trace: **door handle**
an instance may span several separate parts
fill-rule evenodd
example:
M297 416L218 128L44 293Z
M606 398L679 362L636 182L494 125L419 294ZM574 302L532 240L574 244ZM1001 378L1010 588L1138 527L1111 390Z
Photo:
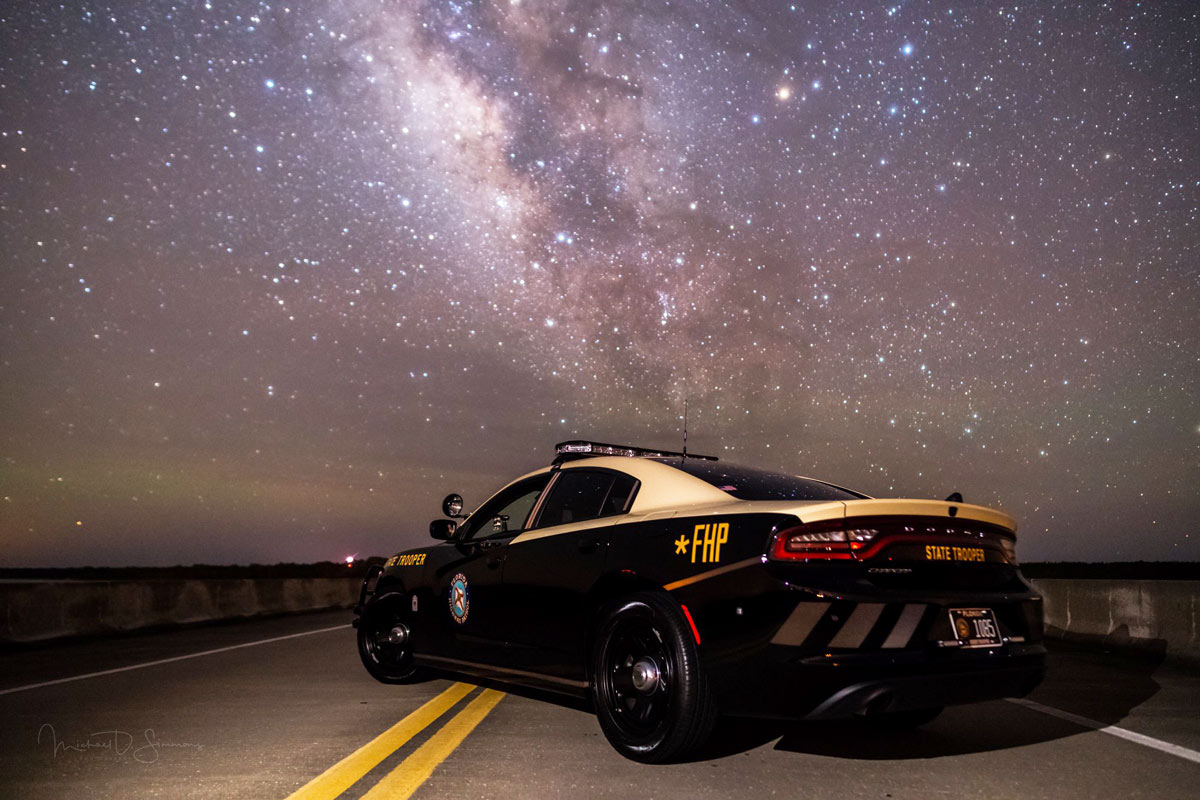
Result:
M488 559L486 563L489 569L496 569L500 567L503 563L506 557L502 555L497 557Z
M579 544L578 549L579 553L590 553L595 551L600 546L601 542L599 539L593 538L584 541Z

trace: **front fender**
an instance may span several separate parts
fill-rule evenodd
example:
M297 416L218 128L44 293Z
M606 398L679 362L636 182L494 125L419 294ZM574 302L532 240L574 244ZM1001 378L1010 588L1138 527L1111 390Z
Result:
M405 590L403 583L399 576L389 571L381 564L369 567L361 585L358 600L353 610L356 617L364 616L373 607L388 594L403 594ZM357 618L354 625L357 627Z

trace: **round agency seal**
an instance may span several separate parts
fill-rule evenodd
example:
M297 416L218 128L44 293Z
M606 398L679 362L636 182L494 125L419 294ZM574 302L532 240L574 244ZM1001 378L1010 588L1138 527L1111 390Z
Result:
M466 576L461 573L457 573L450 582L448 596L449 608L455 623L465 623L469 612L469 599L468 582Z

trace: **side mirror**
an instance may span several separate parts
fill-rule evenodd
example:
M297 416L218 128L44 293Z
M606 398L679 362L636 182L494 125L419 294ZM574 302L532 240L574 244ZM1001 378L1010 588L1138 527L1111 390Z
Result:
M442 504L442 509L445 516L456 519L465 516L461 513L463 508L463 498L458 493L452 493L445 497Z
M446 519L438 519L431 522L429 528L430 536L435 539L442 540L448 540L453 538L457 528L457 524L455 521Z

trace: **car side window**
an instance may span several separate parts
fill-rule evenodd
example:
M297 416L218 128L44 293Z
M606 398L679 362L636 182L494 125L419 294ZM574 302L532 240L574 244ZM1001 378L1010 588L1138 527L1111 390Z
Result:
M536 524L537 528L543 528L623 513L627 508L632 493L637 483L632 477L612 472L604 472L576 469L562 471L546 499Z
M625 513L630 507L633 495L638 485L638 481L630 476L618 473L601 509L601 516L605 516Z
M549 481L551 474L547 473L522 481L499 494L473 513L463 525L459 540L464 541L478 540L495 537L500 538L514 535L525 528L530 514L539 496Z

